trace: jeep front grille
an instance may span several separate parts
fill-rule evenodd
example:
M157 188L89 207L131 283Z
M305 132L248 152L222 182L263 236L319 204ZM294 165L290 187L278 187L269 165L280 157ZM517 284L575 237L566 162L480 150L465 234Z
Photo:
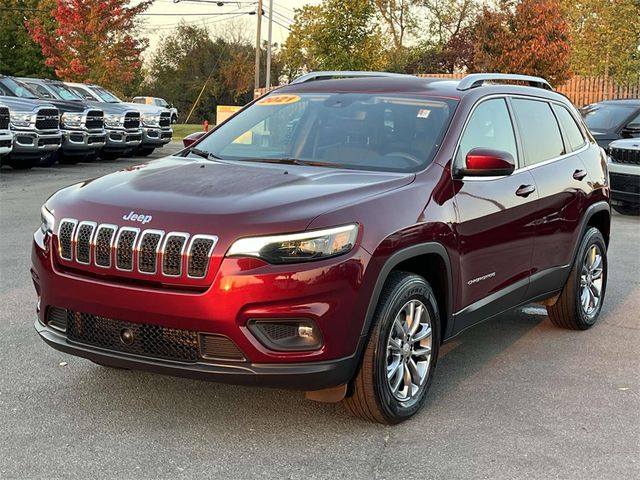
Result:
M140 127L140 114L136 112L129 112L125 114L124 123L124 128L127 129L136 129Z
M614 163L640 165L640 149L635 150L616 148L610 148L610 157Z
M83 265L93 265L106 269L114 268L121 272L134 272L151 275L158 274L167 277L186 277L194 279L204 279L207 275L212 254L218 239L210 235L191 235L187 233L175 232L168 233L158 230L141 230L136 228L105 224L98 225L94 222L81 221L66 218L61 221L58 230L58 251L61 259Z
M92 110L87 112L86 123L86 128L90 130L102 130L104 127L104 115L102 111L98 110Z
M10 119L10 115L8 107L0 106L0 130L7 130L9 129Z
M58 130L60 123L59 111L56 109L47 108L43 108L38 111L36 118L35 128L41 130Z

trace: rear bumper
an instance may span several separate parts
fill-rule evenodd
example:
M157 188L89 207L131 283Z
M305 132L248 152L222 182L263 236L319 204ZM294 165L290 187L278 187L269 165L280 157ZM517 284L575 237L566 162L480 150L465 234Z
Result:
M161 147L166 144L170 142L172 138L173 130L170 128L142 127L142 138L141 147L147 147L156 148Z
M83 154L96 152L104 147L106 143L106 132L93 132L69 130L64 132L64 140L62 148L65 155Z
M37 319L35 323L35 329L42 339L54 349L110 366L147 371L161 374L226 383L310 391L323 389L345 384L351 379L357 366L357 355L341 359L321 362L279 364L241 363L224 363L206 362L182 363L106 350L91 346L68 341L65 335L45 326Z
M134 130L112 129L106 129L106 142L103 149L106 151L123 151L130 150L139 146L142 140L142 131L138 129Z

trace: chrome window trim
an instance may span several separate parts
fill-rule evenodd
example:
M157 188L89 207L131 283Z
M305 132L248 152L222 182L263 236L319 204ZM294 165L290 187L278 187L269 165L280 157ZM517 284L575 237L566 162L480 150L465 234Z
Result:
M140 233L140 229L132 227L121 227L118 232L115 243L115 268L117 271L132 272L134 271L134 265L137 260L136 249L138 237ZM132 264L131 269L123 269L118 266L118 252L117 252L121 235L127 231L135 232L135 236L132 243Z
M71 218L63 218L60 222L58 226L57 238L58 242L58 253L60 258L67 261L73 261L75 249L74 242L75 235L78 224L78 220ZM71 223L74 225L70 236L70 240L71 246L70 244L71 257L69 258L62 256L60 237L60 231L64 223Z
M142 231L139 237L137 245L135 249L136 253L136 268L137 272L146 275L156 275L158 272L158 256L162 253L162 249L165 232L164 230L156 230L151 229ZM140 269L140 258L142 242L144 237L149 234L156 234L160 235L159 241L155 251L156 257L155 268L153 272L145 272ZM162 256L159 257L162 259Z
M204 279L208 274L210 264L211 256L219 239L217 236L214 235L199 234L192 236L187 249L186 262L186 268L187 278L194 279ZM192 249L194 242L199 239L212 240L212 244L207 255L207 259L208 259L205 270L204 275L196 277L189 274L189 261L191 256Z
M118 233L119 227L113 224L100 224L96 229L92 244L94 252L94 265L99 268L108 269L112 268L113 261L113 248L115 243L115 239ZM109 265L105 266L97 264L95 252L95 243L99 233L102 228L113 228L113 232L109 244Z
M91 265L92 261L93 239L96 231L97 223L90 221L81 221L77 226L75 230L74 238L74 242L75 261L80 264L85 265ZM86 225L93 227L91 233L89 240L89 258L87 262L80 261L78 257L78 236L82 227Z
M162 241L161 263L161 272L163 276L175 278L181 277L183 273L185 262L185 253L189 240L190 234L183 232L171 232L167 233L163 242ZM176 275L172 275L165 273L164 268L164 260L166 253L166 245L170 237L181 237L185 239L180 254L181 259L180 266L180 272Z

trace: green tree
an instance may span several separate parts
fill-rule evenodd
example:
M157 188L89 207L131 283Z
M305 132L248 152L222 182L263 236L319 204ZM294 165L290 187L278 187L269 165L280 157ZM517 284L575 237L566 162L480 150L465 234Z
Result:
M376 20L376 6L374 0L351 0L347 2L340 0L323 0L322 4L315 6L306 6L297 10L289 37L283 47L283 60L286 65L285 74L290 78L308 70L372 70L384 68L386 61L381 32Z
M640 0L562 0L562 4L571 27L571 63L574 73L582 75L599 75L610 76L621 81L637 81L640 71Z
M44 27L52 31L53 23L49 12L53 9L55 0L3 0L2 5L3 9L0 24L0 72L7 75L54 78L55 74L52 68L45 65L45 59L39 45L33 41L26 27L27 23L37 18L42 22Z

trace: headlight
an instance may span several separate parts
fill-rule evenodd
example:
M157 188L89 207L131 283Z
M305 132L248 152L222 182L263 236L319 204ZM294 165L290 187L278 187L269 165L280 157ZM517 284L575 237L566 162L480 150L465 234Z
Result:
M44 234L48 233L52 233L55 225L55 217L51 212L45 204L41 208L41 229Z
M141 117L141 122L145 125L151 126L154 125L159 125L160 119L160 115L156 114L143 114Z
M354 247L359 227L355 224L335 228L284 235L248 238L241 239L235 242L228 251L227 256L249 256L258 257L270 263L279 264L303 262L323 259L347 253Z
M31 125L33 114L29 113L18 113L10 112L10 120L13 125L17 127L27 127Z
M62 121L63 125L70 126L80 126L82 123L83 118L83 114L81 113L68 113L68 112L62 114Z
M117 127L122 126L121 121L122 123L122 116L117 114L105 114L104 117L104 121L105 125L113 127Z

